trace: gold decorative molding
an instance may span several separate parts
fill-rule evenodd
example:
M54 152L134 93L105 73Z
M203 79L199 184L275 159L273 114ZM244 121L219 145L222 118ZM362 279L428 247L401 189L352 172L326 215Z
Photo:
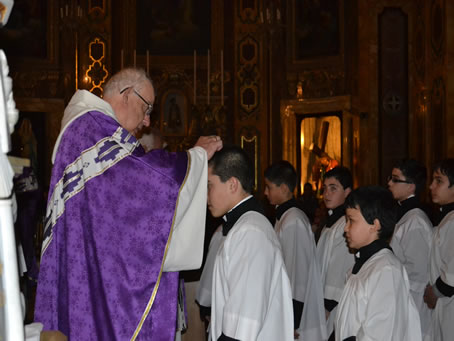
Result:
M259 175L258 172L259 166L258 168L259 163L258 156L258 136L254 134L254 135L250 136L250 135L246 129L247 128L243 128L240 139L240 144L241 148L245 150L248 155L253 157L254 167L254 190L256 191L258 187L258 179ZM245 136L247 135L251 137Z

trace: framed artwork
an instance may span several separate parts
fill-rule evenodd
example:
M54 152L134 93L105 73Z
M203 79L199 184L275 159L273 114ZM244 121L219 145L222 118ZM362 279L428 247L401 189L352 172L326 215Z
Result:
M137 49L140 54L145 54L146 49L150 51L151 55L169 56L170 55L183 55L192 56L194 49L201 51L205 51L210 47L211 1L201 0L136 0L137 34Z
M6 26L0 30L0 48L5 50L6 55L10 58L15 57L19 57L37 59L44 59L48 58L47 22L48 14L48 5L47 1L31 0L16 0L8 22Z
M291 0L288 9L288 15L290 28L287 43L289 51L289 61L291 65L302 64L314 64L321 65L338 61L341 62L343 53L343 0Z
M58 11L53 0L15 0L8 22L5 27L0 29L0 49L4 50L10 65L16 65L17 70L55 69L56 59L58 52L60 42L59 37L59 22Z
M161 102L161 124L162 130L164 135L171 136L181 136L186 135L188 116L187 118L188 106L188 101L186 95L182 91L174 89L169 89L164 95Z

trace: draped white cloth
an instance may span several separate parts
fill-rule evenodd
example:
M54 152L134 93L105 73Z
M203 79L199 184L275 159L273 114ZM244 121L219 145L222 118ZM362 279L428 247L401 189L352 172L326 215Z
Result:
M454 210L446 215L435 229L432 244L430 260L430 284L434 285L439 276L443 282L449 286L454 287ZM436 306L433 312L432 321L432 341L441 341L452 340L454 336L454 296L449 297L442 297L437 300Z
M419 312L423 337L430 334L430 330L432 315L431 311L423 301L424 290L429 281L429 273L430 251L432 240L433 229L430 221L426 214L419 208L415 208L405 213L396 225L394 233L390 245L394 253L404 266L407 272L410 284L410 291L412 295Z
M339 302L335 323L336 340L343 340L348 337L355 336L357 341L385 340L390 341L422 341L419 315L410 292L410 286L405 269L400 262L389 249L382 249L365 262L357 274L350 274Z
M310 222L305 213L298 208L292 207L287 210L275 224L275 230L281 243L285 266L291 283L293 299L304 303L304 307L300 325L296 327L300 340L327 340L325 316L323 305L323 294L316 254L316 245Z
M283 261L281 249L277 236L268 220L262 215L256 212L251 211L242 215L227 235L217 254L214 269L212 303L211 333L216 341L223 332L227 336L241 340L276 341L290 341L294 340L293 325L293 311L291 289Z

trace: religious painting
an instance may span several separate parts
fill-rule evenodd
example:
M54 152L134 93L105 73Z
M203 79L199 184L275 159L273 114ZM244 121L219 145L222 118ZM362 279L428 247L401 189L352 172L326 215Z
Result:
M322 59L332 60L341 57L343 44L342 37L343 26L342 24L343 0L292 0L289 9L289 16L291 23L291 27L289 37L289 46L291 53L290 55L292 63L305 63Z
M211 3L211 1L201 0L136 0L137 14L137 51L141 54L145 54L148 49L152 55L168 56L171 55L187 56L192 55L194 50L203 51L207 51L210 47Z
M171 136L179 136L186 135L187 125L187 119L188 103L187 98L184 93L178 90L168 90L164 95L161 104L161 124L162 130L164 135Z
M339 116L335 115L329 116L303 117L300 124L300 153L299 153L301 177L301 192L303 192L304 184L309 182L319 197L321 194L323 177L325 173L336 166L341 164L341 120Z
M35 0L15 0L7 25L0 30L0 49L3 49L10 60L13 57L21 57L37 59L46 59L47 57L47 1Z

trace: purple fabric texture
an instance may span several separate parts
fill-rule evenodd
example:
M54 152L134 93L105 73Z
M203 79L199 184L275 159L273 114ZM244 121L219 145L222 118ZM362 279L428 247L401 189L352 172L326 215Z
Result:
M162 273L156 296L147 316L145 312L151 301L153 291L158 280L169 235L180 188L185 178L188 164L187 153L170 153L158 150L145 154L140 146L129 148L136 141L111 118L99 112L89 112L78 118L68 127L63 136L53 168L46 219L45 239L50 240L43 252L35 308L35 321L43 323L46 330L60 330L72 340L131 340L142 319L143 323L135 340L173 340L176 326L178 285L178 273ZM87 176L82 169L90 169L90 162L83 158L81 163L73 162L88 150L94 155L91 162L104 163L102 172ZM64 209L57 218L52 219L52 210L56 210L58 200L64 200ZM63 192L56 196L58 184L63 180ZM131 154L120 157L120 150L131 149ZM120 132L121 139L113 138L116 132ZM74 171L74 164L80 164L80 170Z

